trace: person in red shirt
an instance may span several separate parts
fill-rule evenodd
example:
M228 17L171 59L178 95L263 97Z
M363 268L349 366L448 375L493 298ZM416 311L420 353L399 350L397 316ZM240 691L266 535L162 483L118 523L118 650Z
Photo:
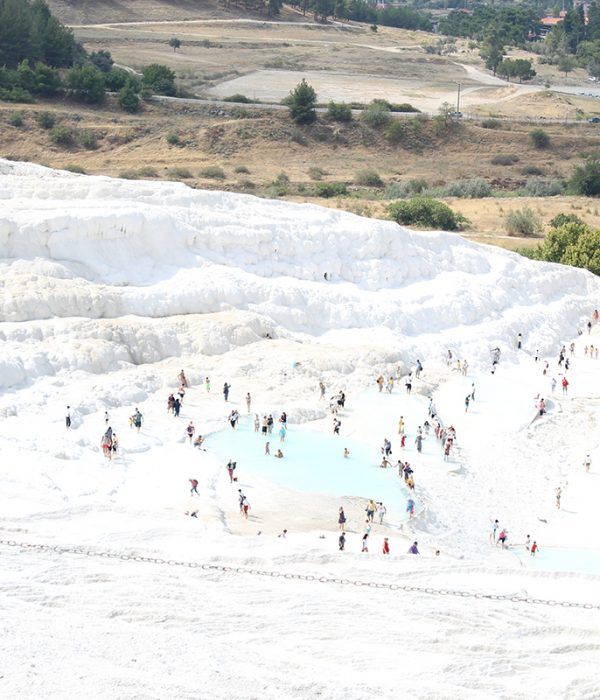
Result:
M535 557L538 549L538 546L536 541L534 541L531 547L530 552L530 556Z
M386 555L390 553L388 538L386 537L383 542L383 554Z
M562 382L562 389L564 394L566 394L569 383L566 377L563 376Z
M191 485L190 494L192 495L194 494L199 495L197 488L199 482L195 479L189 479L189 481Z

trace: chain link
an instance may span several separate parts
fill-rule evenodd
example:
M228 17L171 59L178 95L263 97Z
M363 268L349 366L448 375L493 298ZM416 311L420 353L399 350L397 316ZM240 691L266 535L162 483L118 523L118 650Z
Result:
M600 604L553 600L508 594L498 594L449 589L441 589L403 584L371 581L350 580L351 579L266 570L201 562L182 561L130 554L122 552L96 551L82 547L41 544L0 539L0 545L11 547L63 554L85 555L91 557L118 559L122 561L131 561L161 565L195 568L199 568L205 571L243 574L340 585L352 585L356 587L365 587L430 595L449 596L476 599L549 606L553 607L578 608L590 610L600 610Z

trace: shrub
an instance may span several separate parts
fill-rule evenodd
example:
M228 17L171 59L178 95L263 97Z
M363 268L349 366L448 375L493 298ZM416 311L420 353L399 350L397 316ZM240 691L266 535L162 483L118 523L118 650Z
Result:
M419 113L420 110L409 103L392 103L388 105L392 112L407 113Z
M300 145L306 145L307 141L305 136L301 130L297 128L293 128L290 134L290 139L294 142Z
M137 92L140 88L140 82L138 78L131 73L121 68L113 68L110 72L105 75L105 83L106 89L115 92L119 92L127 83L132 82Z
M10 114L9 119L9 124L14 127L21 127L23 124L23 117L21 112L14 112Z
M385 131L385 137L391 144L396 145L404 140L406 136L406 125L398 120L392 120L387 127Z
M217 166L207 166L200 170L199 175L204 178L209 179L219 179L223 180L226 176L224 171L221 167Z
M387 211L390 218L400 224L412 225L445 230L457 230L467 223L466 218L455 212L444 203L425 196L418 196L410 199L389 204Z
M74 140L74 135L72 130L67 126L63 124L58 124L50 130L50 138L52 142L58 145L67 146L72 144Z
M497 155L492 158L490 162L494 165L498 165L507 166L512 165L519 161L519 157L511 154L512 155Z
M34 100L30 92L20 87L16 86L11 88L4 88L0 87L0 100L17 103L33 103Z
M103 73L109 73L113 66L114 62L111 55L109 51L105 50L100 50L90 54L89 59L93 65Z
M44 129L48 130L55 126L56 120L55 116L49 112L45 112L38 113L36 120L39 126Z
M118 177L122 179L129 179L133 180L139 178L139 172L135 170L131 169L126 169L128 170L124 170L119 173Z
M88 103L95 104L102 102L105 96L105 81L104 74L97 68L89 63L80 67L72 68L67 75L67 84L76 98Z
M286 173L283 172L278 174L278 175L275 179L270 185L268 189L270 196L283 196L288 193L288 188L290 180Z
M97 138L93 131L85 130L80 133L79 140L83 147L89 150L95 150L98 146Z
M568 183L568 192L572 194L595 197L600 195L600 161L595 158L588 158L584 164L575 168Z
M326 182L322 183L317 183L316 188L317 197L329 198L337 196L343 196L348 194L348 192L346 184L342 182Z
M525 196L538 197L548 197L563 194L565 187L563 181L556 179L531 178L525 185L522 191Z
M532 142L535 148L540 149L547 149L550 145L550 138L548 134L542 129L537 128L531 131L529 135Z
M325 173L323 169L319 167L313 166L308 169L308 174L311 179L316 181L321 180Z
M337 103L333 101L330 101L327 108L327 116L334 121L343 122L348 122L352 120L352 110L351 106L345 103Z
M182 167L173 167L167 171L168 176L173 179L189 179L193 177L193 175L189 169Z
M481 125L482 127L488 129L502 129L502 123L500 120L492 118L482 120Z
M521 209L511 211L506 214L505 219L505 226L509 235L516 236L533 237L541 234L543 227L541 220L531 207L526 206Z
M174 132L170 132L166 137L167 142L171 145L180 145L180 138L178 134Z
M242 94L236 94L238 93L222 98L222 101L229 102L249 104L252 104L254 101Z
M540 176L544 174L544 171L540 168L536 166L532 165L526 165L521 168L521 173L525 175Z
M165 65L157 64L152 64L143 69L142 82L142 86L147 89L158 95L173 96L176 94L175 79L175 73Z
M85 171L83 167L79 165L75 164L68 164L70 165L66 165L64 169L70 172L77 174L85 174Z
M248 179L239 180L238 187L245 190L253 190L256 188L256 184L252 181Z
M413 179L409 181L395 182L389 183L385 191L385 199L391 199L406 198L424 192L427 188L427 182L423 179Z
M381 128L385 126L389 123L391 118L390 114L390 110L388 106L379 102L373 101L362 113L360 119L366 124L372 128Z
M458 181L448 184L442 188L441 196L464 198L483 198L492 196L492 189L489 183L484 178L473 178L473 179Z
M129 113L135 113L139 111L141 104L133 83L129 82L119 91L118 100L119 106L125 111Z
M239 165L234 168L234 172L240 174L248 174L251 172L250 171L247 167L243 165Z
M355 175L354 181L356 185L371 187L382 187L384 184L381 178L377 172L373 170L369 169L364 169L359 171Z
M315 108L317 97L315 90L304 79L291 91L290 96L289 110L292 118L297 124L308 124L316 121L316 113Z
M583 220L575 214L568 214L560 213L553 218L549 223L551 229L559 228L567 224L574 223L581 226L585 225Z

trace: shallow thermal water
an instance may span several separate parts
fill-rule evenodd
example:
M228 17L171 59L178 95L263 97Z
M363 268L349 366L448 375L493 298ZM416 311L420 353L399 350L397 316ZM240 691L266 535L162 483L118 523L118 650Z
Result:
M539 570L546 571L565 571L590 574L600 574L600 550L580 548L569 548L549 547L539 551L535 557L531 557L528 552L525 551L518 553L519 558L527 565Z
M236 430L229 428L207 435L205 446L225 462L231 459L237 461L238 474L254 474L287 488L307 492L339 497L344 496L358 496L384 502L389 513L398 516L404 512L406 503L406 488L395 468L381 469L381 458L377 450L362 443L296 425L289 427L284 442L280 442L279 425L275 425L269 438L271 455L265 455L265 438L259 433L255 433L252 419L241 419ZM285 457L280 459L273 456L280 447ZM350 452L350 458L344 458L343 452L345 446Z

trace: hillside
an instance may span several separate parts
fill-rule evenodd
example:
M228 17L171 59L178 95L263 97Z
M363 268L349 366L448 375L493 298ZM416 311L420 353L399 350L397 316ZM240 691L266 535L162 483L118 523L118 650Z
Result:
M232 19L239 18L264 19L265 17L239 7L226 8L219 0L56 0L48 0L48 4L52 12L63 22L71 25L119 22L170 21L199 19ZM281 19L292 20L298 18L299 14L283 9Z

